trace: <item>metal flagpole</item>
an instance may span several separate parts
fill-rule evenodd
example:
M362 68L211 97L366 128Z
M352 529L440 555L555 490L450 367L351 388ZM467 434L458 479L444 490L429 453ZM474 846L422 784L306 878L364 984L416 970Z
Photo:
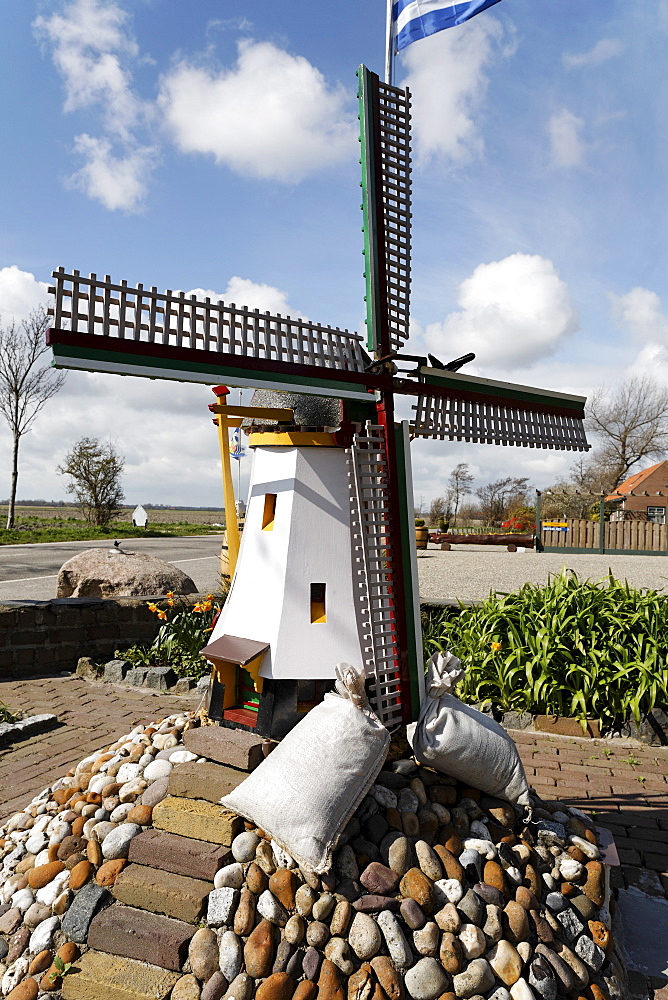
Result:
M393 0L387 0L386 19L386 51L385 74L385 82L390 85L394 85L394 54L393 50L394 46L392 16Z

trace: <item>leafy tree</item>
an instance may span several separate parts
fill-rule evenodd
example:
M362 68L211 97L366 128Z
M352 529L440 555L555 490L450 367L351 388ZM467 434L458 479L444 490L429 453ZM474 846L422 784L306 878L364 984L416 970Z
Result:
M30 313L29 317L20 324L13 321L5 326L0 325L0 411L8 423L13 439L11 481L6 528L10 530L14 527L16 498L18 478L18 461L20 440L30 429L43 406L64 385L65 373L56 373L48 365L38 366L38 360L48 349L45 339L45 333L49 323L48 313L45 308L38 308Z
M508 515L509 511L514 507L525 503L529 487L528 477L507 477L501 480L484 485L475 491L480 501L481 511L488 524L495 526L499 525Z
M64 464L58 467L58 472L71 478L66 488L67 492L74 495L89 525L105 528L121 513L121 508L124 498L121 482L125 459L118 454L110 442L102 444L98 439L83 436L73 447L66 457Z
M590 459L580 465L582 478L588 481L590 490L599 489L610 492L628 477L634 466L646 459L660 459L668 450L668 389L649 376L637 376L630 379L615 389L600 387L593 392L587 408L587 422L590 430L597 436L599 444Z

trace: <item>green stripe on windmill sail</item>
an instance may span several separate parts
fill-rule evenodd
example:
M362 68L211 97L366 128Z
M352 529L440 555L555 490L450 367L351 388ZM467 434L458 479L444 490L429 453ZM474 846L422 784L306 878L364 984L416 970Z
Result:
M488 396L489 402L507 399L510 406L512 400L544 404L551 404L560 409L572 409L582 415L587 397L486 378L467 374L436 369L424 366L420 368L420 374L424 377L426 386L432 385L438 388L449 388L474 393L477 397Z
M354 384L322 378L318 371L317 377L288 374L263 370L255 373L246 368L241 370L233 366L181 361L150 355L125 354L120 350L109 351L53 344L52 349L53 365L58 368L72 369L215 385L222 381L234 387L264 388L270 385L274 388L289 392L298 387L300 392L310 395L331 396L368 402L369 394L364 388Z

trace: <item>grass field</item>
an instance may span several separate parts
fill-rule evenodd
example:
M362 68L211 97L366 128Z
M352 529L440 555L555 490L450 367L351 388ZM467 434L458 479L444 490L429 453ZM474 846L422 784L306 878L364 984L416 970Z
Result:
M112 537L162 537L214 533L222 531L221 525L224 521L224 513L219 510L183 510L165 509L148 511L149 522L146 529L134 528L131 522L131 510L124 511L119 519L114 521L106 531L88 526L75 506L51 507L16 507L15 527L11 532L0 526L0 545L62 541L103 539ZM0 506L0 525L6 524L7 506Z

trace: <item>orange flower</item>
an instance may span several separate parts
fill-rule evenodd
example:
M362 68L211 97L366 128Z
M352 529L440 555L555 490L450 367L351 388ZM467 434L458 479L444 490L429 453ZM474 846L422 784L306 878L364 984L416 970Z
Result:
M167 600L167 602L168 606L172 607L175 605L175 601L171 598Z
M214 596L212 593L207 593L206 596L207 601L212 600Z
M166 593L166 597L168 598L172 598L174 597L174 593L173 591L169 591Z
M197 603L193 608L193 612L202 612L203 610L203 606L199 603Z
M157 610L157 615L159 619L164 620L167 618L166 612L161 610Z
M159 613L159 610L155 604L156 603L148 602L147 601L147 605L150 611L154 613Z

